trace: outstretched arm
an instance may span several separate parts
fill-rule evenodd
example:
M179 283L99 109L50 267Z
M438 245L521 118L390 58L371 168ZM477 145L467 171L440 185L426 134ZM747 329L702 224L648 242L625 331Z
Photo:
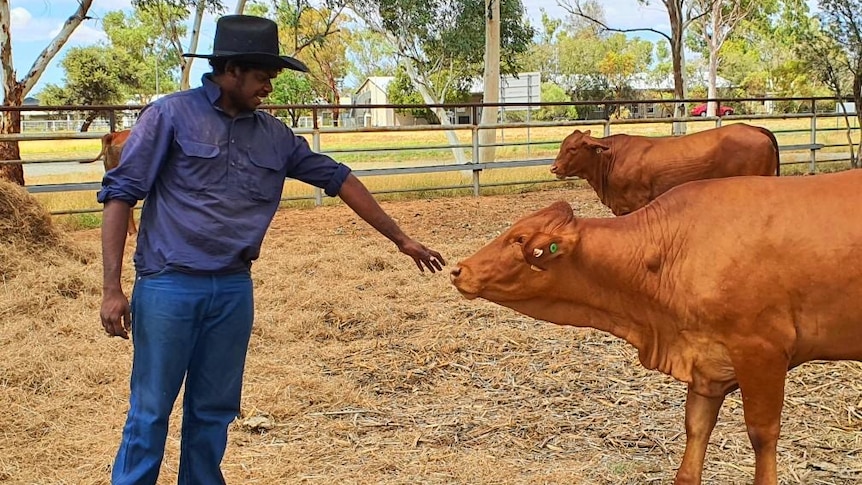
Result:
M432 272L441 271L445 261L438 252L430 249L406 235L397 224L380 206L371 194L358 178L351 173L342 185L338 195L353 211L383 235L397 245L400 251L413 259L420 271L424 272L426 267Z

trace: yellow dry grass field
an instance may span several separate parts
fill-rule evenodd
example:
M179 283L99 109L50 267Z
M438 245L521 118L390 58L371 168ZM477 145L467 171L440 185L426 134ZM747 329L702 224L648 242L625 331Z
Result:
M605 333L536 321L485 301L465 301L448 282L448 274L420 274L411 261L340 203L316 208L280 210L266 239L261 259L254 266L257 318L250 346L241 417L232 425L223 470L230 484L671 484L684 447L684 385L641 366L633 347ZM7 184L0 186L0 416L0 484L107 484L127 408L132 343L105 335L98 322L101 282L98 229L68 233L58 230L31 197ZM781 484L856 484L862 482L862 367L856 362L808 363L789 374L778 459ZM471 254L521 216L561 199L570 202L581 217L609 217L590 189L569 182L551 190L496 196L385 201L381 204L411 235L443 253L451 264ZM704 484L751 484L754 457L744 428L740 395L728 397L709 446ZM178 463L180 408L173 415L160 484L175 483ZM132 243L127 254L125 285L130 289Z

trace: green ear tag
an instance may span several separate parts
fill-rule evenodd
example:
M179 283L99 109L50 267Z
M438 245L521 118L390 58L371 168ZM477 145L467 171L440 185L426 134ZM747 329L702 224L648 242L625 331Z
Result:
M558 248L557 244L555 243L551 243L549 247L549 250L552 254L557 252Z

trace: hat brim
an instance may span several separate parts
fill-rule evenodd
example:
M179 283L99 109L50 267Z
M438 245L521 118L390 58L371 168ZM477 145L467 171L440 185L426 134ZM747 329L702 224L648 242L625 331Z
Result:
M207 54L201 54L183 53L182 57L189 57L211 59L241 60L249 63L263 66L268 68L289 69L302 72L308 72L307 66L299 60L289 56L280 56L267 53L229 53Z

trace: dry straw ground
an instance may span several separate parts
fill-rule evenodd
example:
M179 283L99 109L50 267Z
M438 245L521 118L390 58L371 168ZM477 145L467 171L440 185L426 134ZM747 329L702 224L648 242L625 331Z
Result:
M257 295L257 320L250 348L241 418L232 427L223 469L230 484L670 484L684 446L683 408L684 385L641 367L632 348L620 340L592 330L560 327L531 319L483 301L464 301L448 282L447 274L420 274L411 262L342 205L279 211L254 272ZM3 184L0 197L0 482L14 484L106 484L127 407L131 343L104 335L97 321L101 285L98 230L64 234L53 228L29 196ZM862 482L862 367L859 363L810 363L790 373L780 446L780 476L783 484L853 484ZM570 185L559 189L515 195L386 202L382 205L414 236L444 253L451 263L472 253L520 216L563 198L582 216L609 216L590 191ZM737 392L727 399L709 449L705 480L707 484L750 484L754 458L743 427L740 396ZM160 484L176 483L179 411L172 423Z

